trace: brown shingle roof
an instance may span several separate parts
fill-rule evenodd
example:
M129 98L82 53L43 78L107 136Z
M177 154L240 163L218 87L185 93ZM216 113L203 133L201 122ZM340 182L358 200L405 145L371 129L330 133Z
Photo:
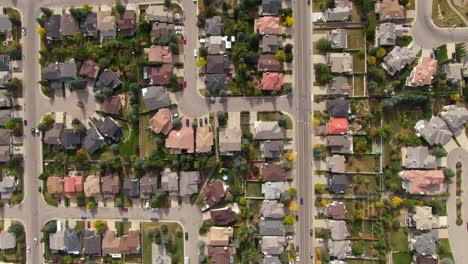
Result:
M47 192L51 195L61 195L63 192L63 179L55 176L50 176L47 178L47 182L46 184L47 188Z
M264 164L261 171L262 176L265 181L273 182L280 181L284 181L286 177L286 171L282 165L275 163L272 163L268 164Z
M170 132L173 127L173 126L171 118L171 114L169 108L162 108L158 110L158 111L152 118L150 121L152 130L156 133L162 133L166 135Z
M94 61L90 59L87 59L83 64L80 70L79 74L89 79L95 80L96 79L100 68L98 64Z
M208 189L205 195L205 201L210 207L216 205L220 203L225 199L227 192L227 187L222 181L218 180L217 180L208 186Z
M122 102L120 96L114 96L110 97L106 97L102 105L103 112L110 114L118 115L120 112L122 108Z

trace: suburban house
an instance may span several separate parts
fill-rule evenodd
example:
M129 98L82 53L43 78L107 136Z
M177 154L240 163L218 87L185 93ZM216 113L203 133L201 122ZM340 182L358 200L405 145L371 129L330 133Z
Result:
M11 104L11 99L8 95L7 97L7 91L5 90L0 90L0 107L5 107L3 108L10 107L11 107L12 103Z
M228 38L227 36L210 36L206 38L205 39L205 46L208 50L208 54L225 54L228 47L229 49Z
M436 169L438 165L436 159L433 155L429 155L428 147L424 146L417 147L410 147L402 148L402 165L407 169Z
M55 197L61 196L63 193L63 180L61 177L53 176L49 176L47 179L46 183L47 191L48 194Z
M107 69L105 69L99 76L94 86L93 91L99 91L105 88L110 88L113 90L117 89L122 83L117 75L114 71Z
M170 35L174 33L175 31L175 25L171 23L166 23L161 22L157 23L152 23L152 28L150 34L151 43L152 42L156 39L160 40L161 43L168 43L170 39L169 40Z
M103 104L102 102L102 111L108 114L115 115L119 115L121 111L122 107L122 99L120 96L116 95L114 96L106 97L104 100Z
M102 255L110 255L114 257L119 257L123 254L136 254L140 253L140 230L129 230L128 235L124 235L120 237L117 237L115 231L111 230L107 230L104 235L102 242Z
M42 69L41 72L42 79L48 81L49 88L57 89L62 88L62 82L65 82L76 79L76 64L73 62L65 62L61 63L52 63Z
M211 259L211 263L215 264L232 263L233 263L234 259L234 255L236 252L236 248L232 246L208 246L208 255Z
M352 249L351 245L351 241L347 240L330 240L328 244L328 251L330 256L339 260L343 260L346 259L348 254L351 253Z
M445 122L454 135L459 135L459 134L464 128L465 123L468 121L468 110L464 107L458 107L455 105L446 105L448 106L444 106L439 114L440 118Z
M326 56L326 60L331 69L332 74L333 73L345 73L352 74L353 72L353 57L350 53L344 52L342 53L327 53Z
M12 24L8 16L9 15L0 14L0 34L5 36L5 39L7 39L11 38Z
M377 7L380 17L381 20L400 19L405 19L406 15L406 11L404 6L400 5L399 1L397 0L383 0L380 2L378 2Z
M214 142L213 131L210 125L206 124L202 125L204 126L198 126L196 132L196 153L208 153L212 151L212 149Z
M260 242L259 240L261 250L264 255L280 255L284 253L284 249L288 244L285 237L283 236L262 236Z
M125 195L126 196L132 199L136 199L140 197L140 189L139 191L140 184L139 180L135 178L127 178L124 180L123 187L123 191Z
M275 54L261 54L259 57L257 68L258 72L277 72L281 71L282 67L282 65L276 58Z
M286 186L284 182L266 182L262 184L262 193L264 194L264 198L268 200L275 200L280 199L282 193L286 190Z
M101 255L101 236L97 235L95 231L90 229L86 229L84 232L83 237L83 241L81 253L85 255L92 255L97 256Z
M136 12L133 10L127 10L121 15L120 16L118 22L118 31L120 35L125 36L133 36L136 31L137 23Z
M66 228L64 234L64 249L61 251L68 253L68 254L79 255L81 251L81 239L80 235L75 229L71 228Z
M404 47L396 46L384 57L384 61L381 65L383 69L387 71L392 76L397 72L401 70L406 66L411 65L414 61L416 59L417 55L421 49L421 47L415 44L411 43L409 45Z
M169 148L171 153L180 153L185 150L188 153L195 153L194 138L194 129L191 125L188 119L187 120L182 121L182 125L181 129L177 130L172 130L168 135L165 143L167 148Z
M434 255L419 255L415 257L416 260L415 264L440 264L440 260L441 261L438 256Z
M224 74L229 68L229 59L227 55L214 55L212 54L207 56L206 61L207 62L205 71L207 75L210 74Z
M349 187L350 183L346 175L342 174L331 174L327 176L328 188L331 192L339 194L343 194L345 193L347 188Z
M96 35L97 31L97 14L94 12L89 12L86 17L86 18L81 21L79 27L84 36L92 36Z
M421 234L422 235L416 235L412 238L410 240L410 250L414 251L419 254L423 255L427 255L430 256L435 255L436 251L436 244L439 240L438 234L436 230L431 230L430 232Z
M267 141L262 141L260 145L260 150L262 154L262 157L267 158L273 159L280 158L283 152L284 148L284 141L282 140L265 140Z
M16 246L16 238L14 234L15 233L11 233L4 230L3 230L1 231L0 232L0 248L1 250L14 249Z
M143 67L143 79L148 80L149 85L157 85L168 84L171 75L173 70L173 65L168 63L165 63L158 67Z
M430 121L426 120L420 120L416 123L414 127L417 132L416 134L421 137L421 136L431 145L437 144L444 145L448 143L451 139L453 134L449 129L447 125L440 117L435 116L430 119Z
M332 153L343 154L348 154L353 153L353 140L352 136L344 135L330 135L326 137L327 142L327 146L329 147Z
M96 27L99 32L100 37L100 41L101 43L107 41L115 39L117 34L116 33L116 17L112 16L110 9L109 11L101 11L97 12L97 25Z
M141 178L140 179L140 198L143 199L150 199L155 193L157 189L157 177L156 173L147 173Z
M0 150L1 155L0 160L4 162L10 159L11 149L11 144L12 140L11 138L11 134L10 130L2 128L0 128Z
M99 119L96 123L96 127L103 136L110 138L114 141L119 141L123 136L123 131L121 126L112 118L108 116L104 118Z
M326 210L326 214L328 218L335 220L345 220L346 218L346 214L347 212L345 204L342 202L333 201L327 206Z
M338 28L332 30L327 33L327 38L332 44L332 48L335 49L347 49L348 47L348 43L347 39L348 39L347 29Z
M87 130L87 134L83 142L83 146L90 155L103 147L107 145L107 144L104 138L94 126L92 126Z
M226 89L227 87L227 77L225 73L220 73L218 74L206 74L204 80L205 85L207 90L208 90L213 93L218 93L218 92Z
M238 208L237 204L234 204L234 205L218 209L214 209L209 211L210 217L213 222L214 225L219 226L226 226L232 223L237 220L237 214L240 213L240 209Z
M435 60L429 57L423 57L420 63L412 70L410 75L407 79L406 81L406 85L412 87L426 86L431 85L433 77L437 69L437 60Z
M349 1L350 0L335 0L335 7L333 8L327 8L324 13L324 20L328 22L329 21L345 21L349 20L351 13L351 7Z
M64 149L69 150L74 150L78 148L81 144L81 135L78 133L73 130L75 129L70 128L66 128L62 130L60 137L60 139L61 143Z
M443 170L405 170L399 173L402 180L402 188L407 192L411 194L426 195L434 195L439 194L447 192L446 191L445 179Z
M347 238L350 235L346 224L346 221L342 220L328 220L327 223L328 229L330 229L331 237L334 240L343 240Z
M281 262L278 256L267 256L269 255L265 256L264 255L263 264L277 264L281 263Z
M179 178L177 172L173 172L166 168L167 169L163 171L161 179L161 187L163 190L168 192L170 196L173 196L178 194L179 190L179 186L178 182Z
M333 154L332 156L328 157L327 156L328 166L328 170L332 173L345 173L346 170L345 157L346 156Z
M83 185L82 176L65 176L64 179L64 188L65 196L68 198L75 198L77 192L83 192Z
M283 73L275 72L264 72L262 75L262 79L260 85L260 89L270 91L278 91L282 89L284 79L284 75Z
M262 53L272 53L276 54L276 53L282 46L283 39L281 35L264 35L260 41L260 46L262 49Z
M331 117L329 121L326 125L326 130L327 134L332 135L334 134L343 135L348 133L348 121L347 117Z
M107 173L107 174L101 177L102 187L102 193L105 199L110 198L112 200L119 191L119 177L117 174L111 173Z
M284 29L280 22L280 18L275 16L264 16L256 19L255 18L254 30L257 34L262 35L282 35L284 31Z
M56 252L65 250L65 233L62 229L62 231L58 231L49 235L49 248L52 252Z
M97 78L100 68L98 64L93 60L89 59L88 59L84 61L81 67L79 74L80 75L84 77L89 81L92 82Z
M263 200L262 205L260 209L260 214L261 214L263 218L282 219L285 215L285 211L284 204L279 202L275 200Z
M260 170L260 174L262 177L264 181L271 182L284 182L286 178L286 170L285 170L283 165L279 163L265 163L261 166Z
M145 15L145 19L149 22L159 22L170 23L174 23L175 18L172 9L169 9L162 5L151 5L146 8Z
M11 74L12 68L11 63L10 56L6 54L0 54L0 85L2 85L10 81L12 77L12 72Z
M211 246L229 246L230 239L233 237L233 228L231 227L211 227L208 232L207 239L208 237L208 244Z
M45 132L43 141L45 145L46 144L53 145L55 149L57 149L61 148L61 138L60 138L64 125L63 123L54 123L52 128L49 130Z
M200 180L200 176L198 171L181 171L180 174L180 190L179 192L181 197L188 196L189 196L193 194L198 193L198 185Z
M61 28L60 24L61 20L61 15L57 14L53 14L45 21L44 28L46 32L45 36L47 40L57 40L61 39L61 34L60 30Z
M228 118L226 127L219 127L219 151L221 155L234 155L234 153L240 152L242 147L241 140L242 133L240 127L240 112L228 112Z
M148 62L153 63L165 63L172 64L173 62L173 55L168 46L156 46L152 45L151 47L143 49L145 50L143 51L147 54L148 58Z
M167 107L171 105L171 101L169 95L166 91L164 87L160 86L149 86L151 87L146 87L142 89L142 94L144 103L147 110L149 110L149 111Z
M437 219L432 213L432 207L428 206L414 206L413 211L413 213L411 219L412 223L416 229L421 230L430 230L438 227Z
M84 192L87 198L88 197L96 197L96 198L101 196L100 180L100 176L97 174L91 174L86 177L84 184Z
M349 99L348 99L341 97L340 98L330 99L326 100L326 109L328 114L332 117L347 117L350 113L350 103Z
M79 30L77 22L74 17L70 14L63 14L61 15L60 26L60 30L61 36L74 36L77 32L78 34Z
M261 219L259 226L259 230L260 236L282 236L284 235L284 231L283 220L279 219Z
M13 192L16 190L17 186L17 182L16 182L14 177L5 173L2 175L2 179L0 182L0 198L3 200L11 199L12 195L13 197Z
M210 207L212 207L221 203L224 202L225 199L228 193L229 186L222 181L220 180L215 180L215 181L208 185L205 194L205 203Z
M253 126L254 130L253 132L255 141L256 140L283 140L285 136L285 132L284 128L280 127L277 121L255 121Z
M282 0L262 0L262 2L259 8L259 13L264 16L274 16L278 15L282 8Z
M222 20L220 16L214 16L210 18L208 18L206 19L205 26L205 35L208 36L218 36L222 35Z
M150 122L152 131L157 134L160 133L166 135L172 130L173 126L170 109L168 108L160 108L156 114L151 118Z
M376 35L377 35L377 41L379 46L394 46L396 42L397 37L403 35L404 29L402 25L400 24L396 24L388 22L379 25Z
M458 84L463 83L464 79L464 77L462 73L463 69L463 64L461 63L447 63L442 66L442 70L446 75L446 77L447 81L453 84Z

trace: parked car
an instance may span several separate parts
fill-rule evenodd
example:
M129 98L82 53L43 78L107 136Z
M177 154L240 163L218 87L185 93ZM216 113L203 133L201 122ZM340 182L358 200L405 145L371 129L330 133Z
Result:
M298 244L297 246L296 244L296 252L299 252L299 248L300 249Z
M128 208L126 207L124 207L120 209L124 212L128 212Z
M27 120L23 120L24 127L25 126L27 126L27 122L28 124Z
M300 256L298 255L296 255L296 262L300 262Z
M197 49L194 49L194 57L197 57Z
M91 228L91 222L89 221L87 221L87 227L88 229Z
M300 198L300 204L303 205L303 198Z
M183 86L184 89L187 88L187 82L185 80Z
M38 240L37 240L36 236L33 240L34 245L37 245Z
M287 236L286 239L289 240L293 240L294 239L293 236Z
M310 229L309 232L310 236L313 236L313 229Z
M85 220L89 217L85 216L81 216L82 221L83 220Z
M159 212L159 208L152 208L152 212Z
M36 131L35 128L32 128L31 130L32 136L35 136L36 135Z
M188 240L188 232L185 232L185 240Z
M28 255L31 251L31 250L29 246L28 245L27 250L26 248Z
M38 187L38 192L41 193L42 191L42 187Z
M152 216L151 221L155 222L159 221L159 219L155 217L153 217Z
M22 27L22 35L25 36L26 34L26 28L24 27Z

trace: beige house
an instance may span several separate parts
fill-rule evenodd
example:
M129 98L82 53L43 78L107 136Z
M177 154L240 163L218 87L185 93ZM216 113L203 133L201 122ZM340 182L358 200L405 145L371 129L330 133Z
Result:
M97 174L94 174L87 176L85 181L84 184L84 190L86 197L94 197L99 196L101 195L100 180L100 176Z

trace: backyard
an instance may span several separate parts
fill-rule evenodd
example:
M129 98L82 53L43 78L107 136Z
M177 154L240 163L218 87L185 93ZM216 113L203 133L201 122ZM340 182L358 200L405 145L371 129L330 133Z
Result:
M161 238L165 236L163 230L163 225L167 226L167 235L169 239L172 244L172 251L171 257L172 263L183 263L184 254L183 237L183 229L178 223L174 223L150 222L142 223L142 248L143 264L149 264L154 263L152 259L152 244L154 243L148 236L149 230L160 230Z
M152 115L148 113L140 115L139 124L139 136L140 154L140 158L145 158L150 155L152 151L156 148L156 138L155 133L151 130L149 129L150 125L150 120L152 117Z
M347 167L347 172L368 172L372 173L377 172L380 170L380 160L378 156L374 155L366 155L356 156L352 155L354 156L348 156L347 162L348 168Z
M354 75L353 95L354 96L365 96L365 86L364 75Z
M263 198L262 189L262 183L258 182L253 182L249 181L247 182L246 183L246 197L254 197Z

